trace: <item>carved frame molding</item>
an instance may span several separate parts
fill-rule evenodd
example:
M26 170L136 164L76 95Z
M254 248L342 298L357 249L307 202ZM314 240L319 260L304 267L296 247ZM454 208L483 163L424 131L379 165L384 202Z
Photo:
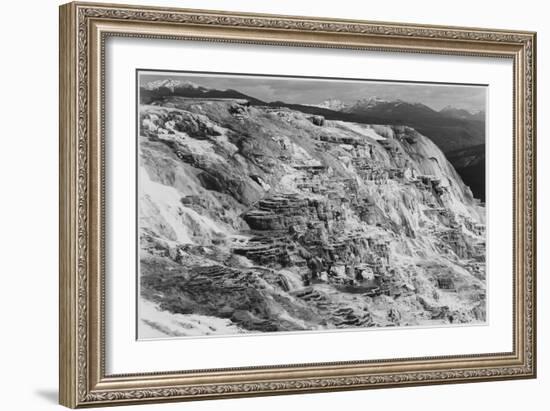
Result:
M87 3L70 3L60 7L60 403L70 407L276 394L494 380L536 377L536 221L535 140L536 34L525 32L370 22L178 9L153 8ZM358 362L296 365L283 366L134 375L106 376L104 370L104 250L104 149L103 144L104 44L109 35L148 38L193 39L275 45L346 48L403 52L485 56L511 58L514 62L514 226L515 258L514 351L510 353L490 353L485 355L400 359Z

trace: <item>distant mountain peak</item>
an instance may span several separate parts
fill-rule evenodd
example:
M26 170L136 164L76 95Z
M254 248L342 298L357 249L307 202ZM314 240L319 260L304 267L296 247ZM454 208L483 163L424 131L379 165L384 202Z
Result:
M483 119L485 116L485 110L470 110L463 108L458 108L451 105L446 105L443 109L439 110L439 113L451 117L463 119Z
M202 99L212 98L213 99L223 99L246 100L255 104L267 104L262 101L233 89L221 89L205 87L190 81L175 79L161 79L146 83L141 85L140 101L145 104L150 104L158 99L163 99L171 97L176 97Z
M204 89L204 87L198 85L192 82L188 81L184 81L172 79L162 79L149 82L144 86L145 89L150 90L157 90L161 88L165 88L169 89L173 92L176 89L182 89L186 88L197 89Z
M471 114L472 113L468 110L451 105L448 105L446 106L440 110L440 112L457 111L462 111L467 112Z
M384 114L394 113L398 112L403 113L408 113L405 115L416 115L413 113L423 113L427 115L432 115L437 113L434 110L422 103L413 103L399 99L393 100L388 100L374 96L372 97L360 99L353 104L346 106L343 111L353 113Z
M343 101L338 99L332 98L326 100L319 104L313 104L309 106L327 109L335 111L341 111L348 106L348 104L343 102Z
M371 96L373 97L368 97L359 99L351 103L346 103L341 100L335 98L331 98L326 100L319 104L311 104L310 106L337 111L345 111L357 109L366 110L376 107L379 105L384 105L393 104L397 106L403 104L409 104L401 100L395 100L391 101L375 96Z
M389 103L389 101L378 97L376 96L360 99L356 101L355 105L360 105L366 108L375 106L379 104L382 104ZM400 102L400 100L396 100L395 103Z

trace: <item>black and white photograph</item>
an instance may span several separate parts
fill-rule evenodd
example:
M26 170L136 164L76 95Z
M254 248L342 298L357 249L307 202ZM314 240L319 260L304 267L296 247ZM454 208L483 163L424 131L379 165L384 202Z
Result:
M486 324L487 316L485 177L487 86L482 84L446 84L372 80L139 70L136 74L137 103L136 186L136 236L138 293L137 337L143 339L218 336L258 333L331 331L391 327L445 327Z

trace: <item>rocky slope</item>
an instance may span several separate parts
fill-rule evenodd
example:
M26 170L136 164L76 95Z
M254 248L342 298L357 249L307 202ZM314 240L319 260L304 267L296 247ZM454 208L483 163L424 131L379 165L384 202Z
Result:
M140 89L140 99L143 104L149 104L163 98L175 97L194 98L244 99L254 106L270 106L274 108L284 107L313 115L320 115L330 120L337 120L367 124L408 125L429 138L444 152L463 180L467 181L476 198L483 200L485 196L484 186L472 181L471 170L464 170L454 162L456 158L449 153L485 144L485 111L479 111L475 113L449 106L437 111L421 103L412 103L400 100L388 101L374 96L347 103L337 99L329 99L319 104L304 105L288 103L283 101L267 102L231 89L218 90L204 87L191 82L171 79L163 79L144 84ZM484 161L484 149L482 155Z
M453 151L446 154L447 157L461 177L464 182L470 187L475 196L483 202L486 202L486 185L485 187L486 179L486 163L485 156L486 148L485 144L475 146Z
M315 330L338 328L476 323L485 321L484 210L435 144L410 127L370 125L332 120L283 107L251 105L244 99L163 97L140 105L139 168L140 279L142 300L138 330L141 338L257 332Z

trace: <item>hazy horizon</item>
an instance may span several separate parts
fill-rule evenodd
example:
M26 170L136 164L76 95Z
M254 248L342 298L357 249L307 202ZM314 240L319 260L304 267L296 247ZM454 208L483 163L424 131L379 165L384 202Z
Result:
M189 81L205 88L220 89L233 89L250 96L266 102L283 101L288 103L312 105L321 103L330 99L340 100L345 103L352 103L358 100L375 97L389 101L400 100L410 103L421 103L437 111L449 106L474 112L486 109L486 85L470 85L418 83L391 81L331 79L238 75L216 74L169 73L155 72L154 74L139 72L140 87L152 81L173 79L171 80Z

